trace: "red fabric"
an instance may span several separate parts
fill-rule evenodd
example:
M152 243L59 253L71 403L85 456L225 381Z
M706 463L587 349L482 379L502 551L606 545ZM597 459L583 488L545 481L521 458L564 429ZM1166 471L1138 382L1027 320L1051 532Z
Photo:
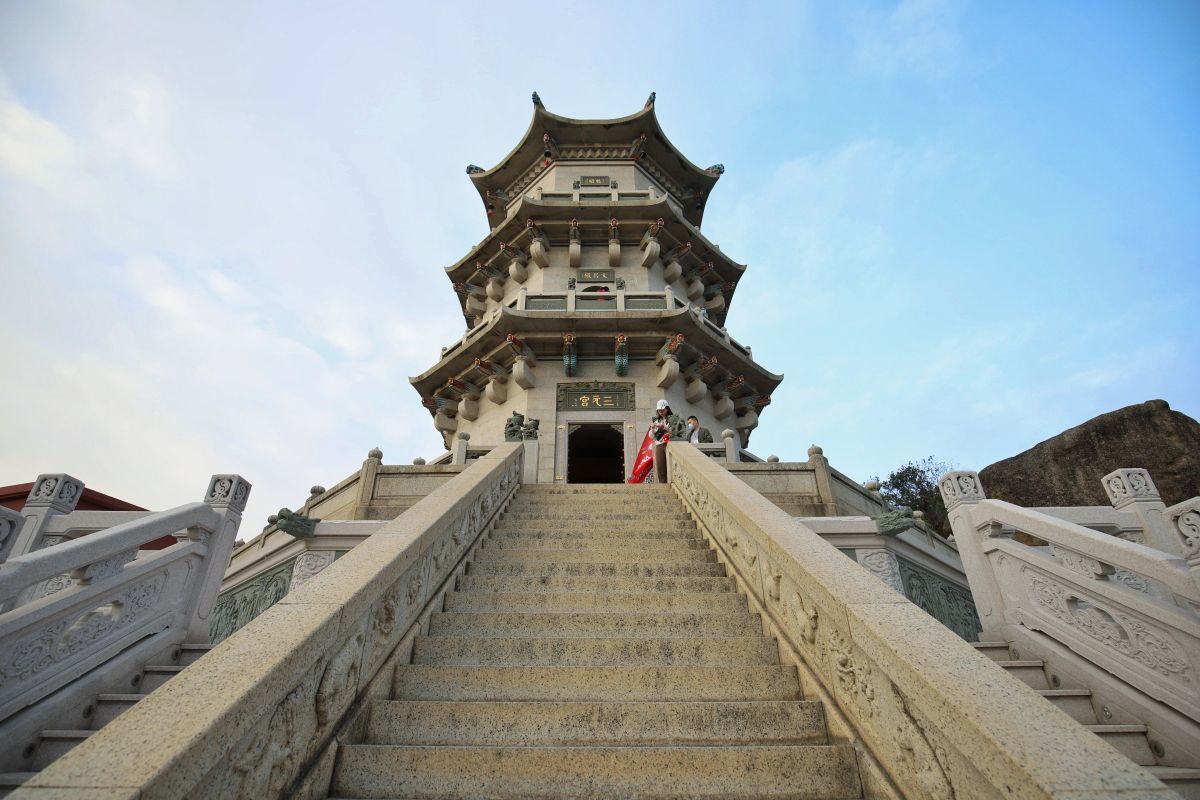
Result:
M653 466L653 447L655 443L651 426L648 430L638 451L630 477L626 482L639 484L644 482ZM662 440L665 444L669 439L669 433L664 432Z

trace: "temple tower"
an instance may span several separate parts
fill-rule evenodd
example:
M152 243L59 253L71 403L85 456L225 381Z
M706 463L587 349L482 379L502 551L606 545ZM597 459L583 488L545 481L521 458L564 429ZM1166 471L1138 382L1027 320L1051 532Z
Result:
M412 381L448 449L466 433L472 446L492 446L514 434L514 412L537 421L537 482L607 482L625 478L658 399L665 399L681 418L694 414L720 443L722 430L734 431L735 445L743 448L781 378L755 363L750 347L731 338L723 325L745 266L730 259L699 231L706 199L724 170L720 164L702 170L689 161L666 138L655 115L653 93L640 111L617 120L575 120L551 114L533 93L534 117L520 143L493 169L466 168L484 203L490 232L447 272L459 299L467 328L464 337L444 348L437 363Z

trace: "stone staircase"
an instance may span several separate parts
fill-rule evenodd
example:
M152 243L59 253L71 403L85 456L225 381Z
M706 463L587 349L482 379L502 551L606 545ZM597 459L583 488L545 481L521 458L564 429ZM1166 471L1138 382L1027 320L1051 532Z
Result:
M154 690L176 675L211 649L211 644L181 644L174 651L174 664L147 666L130 677L130 693L104 693L96 695L80 712L81 719L88 723L88 728L70 729L48 729L41 731L36 743L30 743L26 752L30 765L30 771L0 773L0 798L5 797L30 778L82 742Z
M1102 722L1093 702L1092 692L1084 688L1061 688L1056 677L1048 675L1043 660L1014 660L1008 642L981 642L973 644L976 649L997 663L1128 758L1143 767L1186 800L1200 800L1200 769L1159 766L1145 724L1107 724Z
M862 794L853 747L829 742L821 703L803 699L795 667L780 665L776 643L762 634L762 627L669 487L609 485L524 485L414 646L411 663L396 668L391 698L370 706L363 741L339 747L329 796L339 798L416 798L615 797L860 798Z

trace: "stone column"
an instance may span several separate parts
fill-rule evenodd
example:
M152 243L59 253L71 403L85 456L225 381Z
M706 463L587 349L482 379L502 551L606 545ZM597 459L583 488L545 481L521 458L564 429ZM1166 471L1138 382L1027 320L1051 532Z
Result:
M1143 527L1143 541L1145 545L1176 556L1185 556L1185 541L1165 517L1166 508L1148 472L1139 468L1121 468L1105 476L1101 481L1111 503L1115 509L1132 513L1137 516Z
M359 477L358 496L354 511L353 519L364 520L369 518L368 514L370 505L374 495L377 474L382 460L382 451L377 447L370 450L360 470Z
M520 482L526 484L538 483L538 474L539 440L535 439L525 439L523 442L523 454L522 473Z
M725 448L725 460L729 463L737 463L740 459L740 442L735 431L728 429L724 429L721 433Z
M818 495L826 515L834 516L838 514L837 503L832 484L832 477L828 459L823 454L823 448L814 444L807 449L808 465L814 470L814 479L817 485Z
M457 465L465 464L467 455L468 442L470 438L470 432L458 432L454 442L453 447L451 463Z
M972 518L972 508L986 498L977 472L953 471L939 479L939 487L945 503L959 553L981 624L981 641L1007 641L1003 629L1005 625L1003 596L989 560L983 549L984 538L997 534L999 530L978 531Z

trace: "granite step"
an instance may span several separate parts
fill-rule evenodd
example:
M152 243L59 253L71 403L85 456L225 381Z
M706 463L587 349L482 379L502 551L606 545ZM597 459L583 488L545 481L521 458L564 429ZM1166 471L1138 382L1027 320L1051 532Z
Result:
M213 648L213 645L207 644L180 644L178 650L178 656L175 662L180 666L188 666L196 661Z
M504 638L432 635L415 638L412 664L431 665L564 666L744 666L778 664L778 649L773 641L762 636L646 637L594 638L572 637Z
M510 611L555 612L562 613L600 611L617 612L640 611L651 608L672 612L746 613L749 605L745 596L731 592L627 592L489 592L460 590L446 594L443 610L462 612L494 611L499 612Z
M1040 660L1006 660L996 662L1011 674L1035 690L1050 689L1044 669L1044 662Z
M677 543L688 542L706 542L705 538L693 525L691 529L677 528L647 528L643 529L625 528L604 529L593 527L576 531L567 531L557 525L540 530L525 527L507 528L495 527L486 541L513 538L545 542L549 545L558 542L591 542L632 540L650 542L656 541Z
M394 700L514 701L724 701L801 700L799 681L795 666L708 667L704 666L656 667L636 666L571 667L567 666L456 666L398 665L395 672L393 687Z
M531 637L592 638L610 637L633 638L662 638L712 636L716 637L762 635L761 622L757 614L732 614L672 612L616 613L573 612L569 613L499 612L436 612L430 615L428 635L446 635L505 638L514 636Z
M724 576L633 576L561 575L557 576L537 575L488 575L466 574L458 578L456 588L457 592L484 593L539 593L556 594L560 593L663 594L693 593L706 594L735 592L734 578Z
M564 577L583 576L642 577L725 577L725 568L721 563L676 562L630 563L562 561L539 563L488 561L473 561L467 568L467 575Z
M10 772L8 773L0 773L0 798L5 798L31 778L37 774L36 772Z
M94 711L90 721L92 729L97 730L107 724L141 700L146 695L138 694L101 694L96 697Z
M41 771L54 761L94 734L95 730L43 730L38 736L38 743L31 766L34 771Z
M973 642L972 645L977 651L994 661L1007 661L1011 659L1008 642Z
M1144 768L1161 781L1170 789L1178 794L1182 800L1200 800L1200 769L1180 767L1156 766L1148 766Z
M141 693L148 694L174 677L184 670L186 666L176 665L162 665L160 666L148 666L143 669L142 680L138 688Z
M496 550L533 550L557 552L590 551L610 549L639 552L676 552L690 550L709 551L711 547L708 542L699 536L647 537L626 536L618 539L614 537L601 535L575 536L566 535L554 537L525 535L515 532L494 533L483 541L480 552Z
M398 745L473 745L477 746L606 745L827 744L823 707L819 701L696 702L544 702L521 703L430 701L389 701L374 708L366 736L368 743Z
M643 509L633 509L622 503L622 511L593 511L564 508L548 508L544 509L511 507L503 513L502 519L506 521L533 521L585 525L590 526L600 524L616 527L628 522L636 522L644 524L656 524L672 522L693 522L691 515L681 511L665 511L657 508Z
M1084 726L1135 763L1141 766L1148 766L1156 764L1156 760L1150 748L1147 736L1147 728L1143 725L1127 725L1093 724Z
M1088 725L1096 724L1098 720L1092 702L1092 692L1084 689L1042 689L1037 692L1081 724Z
M677 547L652 549L634 548L541 548L527 549L492 547L482 547L474 555L474 564L496 562L515 562L529 565L567 561L579 563L626 563L631 564L669 562L689 562L704 563L716 561L716 553L710 549L681 548Z
M331 788L334 793L362 798L392 798L400 794L412 798L544 798L568 795L576 800L623 798L805 798L833 800L862 796L853 748L848 745L687 746L603 747L488 747L357 745L341 745Z
M577 494L615 494L625 496L665 495L675 498L672 488L666 484L607 484L585 483L561 484L537 483L539 484L523 484L517 497L531 497L544 495Z
M617 536L622 535L639 537L688 533L699 536L698 529L694 521L689 519L661 520L656 521L630 520L620 523L614 523L603 520L591 521L548 520L540 517L515 519L504 516L499 519L493 529L496 533L513 531L529 534L553 533L558 535L581 536L593 535L600 536Z

